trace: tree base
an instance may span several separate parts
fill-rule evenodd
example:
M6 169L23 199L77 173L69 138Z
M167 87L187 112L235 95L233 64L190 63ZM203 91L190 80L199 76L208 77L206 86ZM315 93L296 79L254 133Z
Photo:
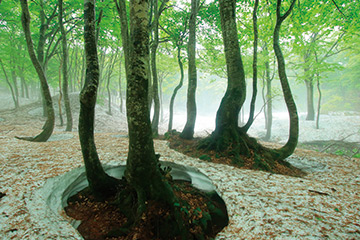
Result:
M191 140L185 140L180 138L175 132L170 135L168 135L168 140L170 144L170 148L174 149L186 155L206 161L211 162L225 164L245 169L261 170L279 174L294 176L302 176L306 175L304 172L292 166L287 162L279 158L276 158L277 152L276 150L272 150L265 147L258 143L255 139L245 135L241 136L239 132L240 141L237 141L233 138L223 139L225 138L215 138L214 133L210 136L206 138L199 138Z
M206 194L193 187L187 182L172 181L171 184L175 194L179 200L175 207L168 206L162 202L156 201L151 201L147 202L146 209L140 217L136 217L137 206L136 205L136 192L123 180L117 196L113 196L103 201L98 201L91 193L88 188L71 197L68 201L68 205L65 209L68 215L76 219L81 220L78 230L85 239L104 239L113 237L117 239L182 239L180 231L177 226L174 209L179 212L187 230L188 237L185 239L207 239L212 238L228 224L228 218L226 210L221 205L218 199L212 195Z

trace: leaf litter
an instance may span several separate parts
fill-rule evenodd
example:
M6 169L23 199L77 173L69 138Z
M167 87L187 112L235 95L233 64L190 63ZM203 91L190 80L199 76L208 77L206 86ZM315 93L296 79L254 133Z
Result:
M288 161L307 164L308 168L307 175L301 178L236 168L228 165L211 163L186 156L169 148L167 141L155 140L155 148L157 153L161 154L161 160L174 162L195 167L211 178L227 205L230 221L228 226L218 234L217 239L320 239L324 238L337 239L360 239L360 162L358 158L347 158L298 148ZM83 165L77 132L65 133L58 127L54 133L56 140L44 143L34 143L17 140L13 136L36 134L40 129L42 119L37 118L9 119L10 113L0 117L5 120L0 122L0 236L4 239L83 239L70 224L68 217L62 212L55 212L48 208L47 200L33 194L35 191L43 188L48 179L58 176ZM126 161L128 141L126 132L112 133L99 132L95 135L101 163L116 164Z

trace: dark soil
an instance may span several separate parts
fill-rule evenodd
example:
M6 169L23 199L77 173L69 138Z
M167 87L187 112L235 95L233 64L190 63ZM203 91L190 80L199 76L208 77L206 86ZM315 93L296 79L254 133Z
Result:
M195 138L191 140L186 140L179 137L178 134L172 134L165 137L169 142L171 148L186 155L191 157L198 158L201 160L211 162L224 164L231 165L240 168L245 169L264 170L258 168L256 163L253 157L249 157L241 156L242 162L234 161L234 157L231 148L230 148L225 152L220 153L213 150L209 151L202 149L198 148L200 142L203 138ZM274 173L292 176L300 177L306 175L306 173L290 165L286 166L280 163L275 161L274 166L272 166L271 172ZM254 156L254 154L251 155Z
M144 240L157 239L181 239L181 236L167 237L172 234L174 229L171 225L174 221L166 221L166 219L171 219L171 213L170 208L158 202L153 201L148 203L147 210L135 225L128 226L128 219L122 211L116 205L116 197L111 197L105 200L99 201L91 194L88 187L68 200L68 205L65 209L68 216L81 221L81 223L77 229L86 240L98 240L107 239L111 240L130 239L140 239ZM187 223L192 239L211 239L227 225L228 218L226 212L226 223L220 221L217 225L217 219L211 219L213 216L213 210L209 210L216 205L216 209L222 211L222 207L217 202L212 200L203 193L197 189L193 188L191 184L187 182L172 182L173 189L180 202L179 203L183 219Z

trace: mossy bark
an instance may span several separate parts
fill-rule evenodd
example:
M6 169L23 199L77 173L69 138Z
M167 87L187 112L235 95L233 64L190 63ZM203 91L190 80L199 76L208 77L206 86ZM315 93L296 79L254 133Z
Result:
M178 230L182 233L184 240L188 234L184 228L180 212L175 203L178 201L170 185L161 173L158 160L155 153L152 136L152 132L150 120L150 114L148 102L149 62L149 58L148 9L149 5L148 0L132 0L130 4L130 51L129 72L127 84L127 102L126 100L129 138L129 149L125 175L127 182L135 189L137 202L136 219L140 219L145 210L149 201L154 200L166 203L173 210Z

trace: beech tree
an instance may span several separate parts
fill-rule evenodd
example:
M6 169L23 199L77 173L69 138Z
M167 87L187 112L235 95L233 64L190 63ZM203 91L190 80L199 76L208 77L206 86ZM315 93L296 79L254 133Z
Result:
M186 239L188 234L180 214L180 210L177 205L178 201L170 185L161 172L158 159L155 154L150 119L150 113L148 101L149 61L149 42L148 13L149 5L148 1L132 0L130 4L130 34L128 39L127 80L127 94L126 101L129 138L129 150L125 173L126 182L130 185L130 190L124 189L125 193L119 195L119 205L131 210L135 208L135 216L132 220L129 214L130 222L139 220L146 209L149 201L154 200L162 202L171 208L175 225L174 234L179 233ZM87 65L85 85L81 93L80 99L81 105L79 124L79 133L83 156L90 188L99 197L113 193L119 183L104 172L98 157L94 141L94 113L96 100L97 88L99 81L99 68L97 56L94 19L95 19L95 0L86 0L84 6L85 30L84 34ZM135 202L135 207L130 203ZM132 195L135 190L136 196Z
M94 129L95 107L99 82L99 67L96 42L95 19L95 0L84 0L84 38L86 61L86 70L85 83L80 95L79 135L79 137L89 186L94 195L100 198L116 193L116 188L118 181L106 174L101 164L98 156L94 139Z
M158 200L164 202L174 211L178 229L185 234L182 219L181 220L179 209L174 209L176 205L177 200L170 185L164 178L160 171L158 159L156 157L153 143L148 100L148 88L149 74L147 65L149 64L149 35L148 22L149 24L148 13L149 5L148 1L132 0L130 4L130 51L129 72L127 82L127 99L126 103L129 134L129 149L127 162L125 176L130 185L135 189L137 196L137 209L136 216L140 217L145 210L148 200Z
M254 139L249 137L244 129L239 128L238 123L238 118L239 112L245 100L246 92L245 74L244 67L241 56L236 23L236 13L235 15L236 4L235 0L219 0L222 33L224 45L228 79L228 84L227 89L218 109L216 117L216 127L212 135L201 142L200 147L221 152L224 151L230 151L233 156L233 163L242 164L241 156L249 157L253 154L255 161L255 167L270 170L275 160L285 164L284 159L293 153L297 144L298 136L298 117L295 103L292 97L291 91L289 86L285 69L285 62L279 45L280 27L284 20L288 17L294 6L296 0L292 0L290 7L285 14L281 14L281 0L277 0L276 15L276 23L273 35L273 45L278 63L278 72L289 113L290 119L290 125L289 138L287 142L282 148L274 150L265 148Z
M30 15L28 7L27 0L20 0L22 12L21 20L26 40L29 55L31 60L40 80L41 88L45 103L47 114L47 119L43 127L43 131L38 135L34 137L17 137L20 139L37 142L44 142L48 140L52 133L54 128L55 122L55 115L51 96L50 91L45 73L43 67L37 57L35 53L34 47L31 35L30 26Z
M180 135L181 138L188 139L193 139L197 111L196 106L196 94L197 80L196 57L196 21L197 15L199 8L199 0L191 0L191 13L189 21L189 29L188 52L188 79L187 102L187 120L185 126Z

